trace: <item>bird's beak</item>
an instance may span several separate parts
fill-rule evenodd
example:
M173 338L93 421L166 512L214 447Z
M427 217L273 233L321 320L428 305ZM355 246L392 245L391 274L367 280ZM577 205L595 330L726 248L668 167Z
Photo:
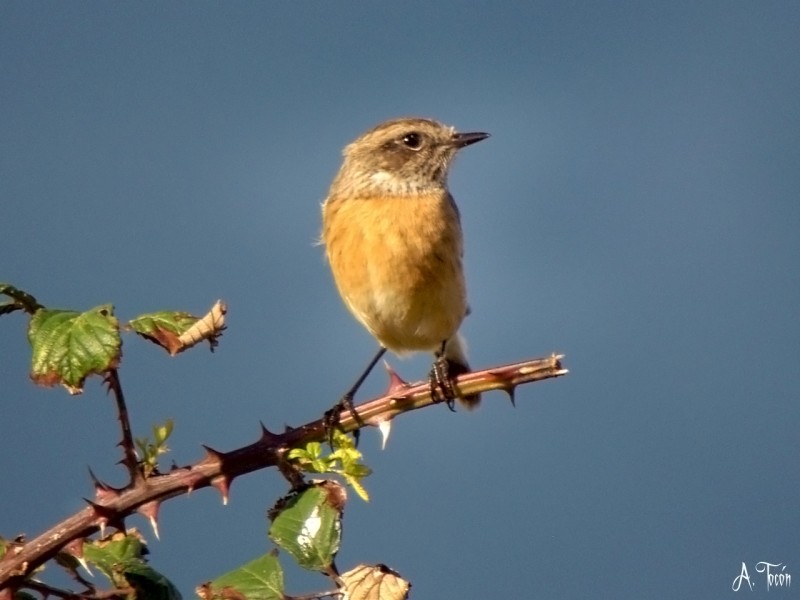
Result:
M478 142L490 137L490 133L480 132L471 132L469 133L458 133L454 134L452 139L453 143L458 149Z

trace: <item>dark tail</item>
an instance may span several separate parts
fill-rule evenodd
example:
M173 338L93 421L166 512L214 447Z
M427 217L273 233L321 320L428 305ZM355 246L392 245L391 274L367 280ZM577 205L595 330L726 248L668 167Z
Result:
M444 354L448 364L448 376L453 379L465 373L471 372L466 356L463 339L458 333L447 341ZM465 396L459 396L458 399L465 408L469 410L475 409L479 405L481 398L481 394L473 394Z

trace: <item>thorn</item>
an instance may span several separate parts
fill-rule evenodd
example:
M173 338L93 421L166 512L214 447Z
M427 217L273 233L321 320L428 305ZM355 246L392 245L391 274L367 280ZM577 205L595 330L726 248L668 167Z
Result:
M88 467L89 474L92 481L94 487L96 488L105 487L105 484L98 479L91 468L92 467Z
M88 499L84 498L84 499L90 506L93 510L99 522L103 524L107 523L116 515L116 511L105 506L92 501Z
M227 476L221 475L212 480L211 484L221 493L222 497L223 504L225 507L228 503L229 495L229 481Z
M97 524L100 529L100 537L102 538L106 537L106 527L111 521L111 520L119 517L116 512L112 509L92 501L84 497L84 501L92 507Z
M111 525L123 532L125 531L125 526L123 517L116 509L94 502L84 497L84 501L87 502L94 512L96 523L100 530L101 537L105 537L105 529L107 525Z
M202 446L206 452L206 458L217 463L221 465L225 457L224 453L218 451L206 445L202 445Z
M64 547L64 551L72 555L89 575L93 577L93 573L89 567L87 562L84 557L84 538L76 538Z
M83 569L92 577L94 576L93 573L89 567L88 564L83 556L79 556L81 557L76 557L77 560Z
M391 420L386 420L379 422L378 427L382 438L382 442L381 449L384 450L390 434L391 428Z
M93 575L84 557L84 538L76 538L70 542L64 547L64 551L68 553L74 557L89 575L93 576Z
M90 467L89 470L89 474L95 489L95 498L98 503L106 503L115 499L121 495L121 489L115 488L101 481L94 473Z
M516 387L512 386L505 390L509 397L509 399L512 405L512 407L516 408L515 399L515 388Z
M279 436L272 432L267 429L263 422L259 422L261 429L261 436L260 441L267 444L271 443Z
M384 360L384 366L389 376L389 385L387 389L386 395L396 395L401 392L404 392L409 386L409 384L399 376L389 364L388 362Z
M201 482L203 478L200 474L191 472L187 474L185 480L187 488L187 495L192 493L196 488L197 484Z
M160 501L151 501L140 506L137 511L148 519L153 530L155 537L160 541L157 519L160 506Z
M83 556L84 538L77 538L65 545L64 550L75 557L78 558Z

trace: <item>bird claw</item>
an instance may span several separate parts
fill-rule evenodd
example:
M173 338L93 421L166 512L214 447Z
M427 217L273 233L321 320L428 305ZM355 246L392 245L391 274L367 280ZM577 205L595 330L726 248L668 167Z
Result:
M439 402L444 401L449 409L455 413L454 403L457 395L449 376L449 365L447 359L442 355L436 357L429 376L430 391L434 402Z
M353 401L353 397L351 393L346 393L333 407L324 413L323 420L323 425L327 434L328 443L333 450L334 433L337 428L340 429L340 414L346 408L359 427L352 431L356 446L357 448L360 436L360 428L366 424L356 410Z

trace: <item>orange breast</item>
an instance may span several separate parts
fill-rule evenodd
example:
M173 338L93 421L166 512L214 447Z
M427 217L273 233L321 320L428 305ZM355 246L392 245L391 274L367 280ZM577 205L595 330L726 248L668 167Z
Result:
M398 352L417 350L433 350L456 332L466 313L466 294L462 266L462 236L456 208L447 196L427 195L413 198L403 197L364 198L328 201L323 210L323 240L338 289L349 309L385 347Z

